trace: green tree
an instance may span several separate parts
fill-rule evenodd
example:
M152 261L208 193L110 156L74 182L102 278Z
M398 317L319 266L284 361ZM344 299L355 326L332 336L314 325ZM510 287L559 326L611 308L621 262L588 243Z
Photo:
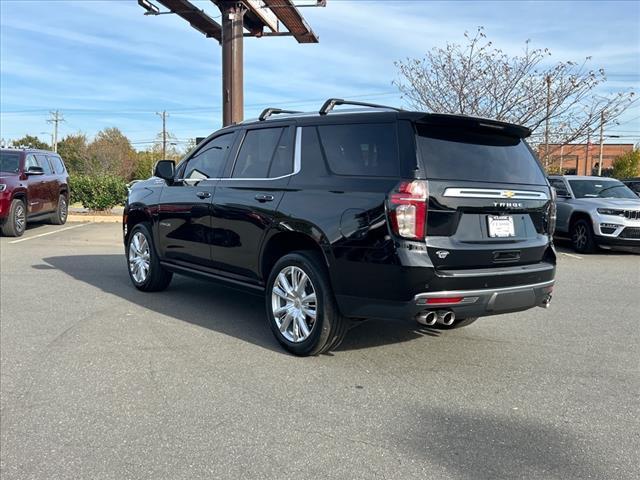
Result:
M58 143L58 152L64 160L69 171L73 174L82 174L88 172L90 169L90 159L88 151L88 143L86 135L82 133L68 135Z
M135 168L133 178L138 179L146 179L152 176L152 171L156 161L160 158L154 154L154 152L148 150L146 151L139 151L136 155L137 159Z
M32 135L25 135L23 138L17 139L13 141L13 145L18 146L24 146L37 149L50 150L51 146L46 143L42 141L37 137Z
M112 127L100 131L96 136L93 142L89 143L88 150L90 159L87 173L91 175L103 175L108 174L117 176L127 180L132 179L136 164L136 153L127 137L117 128Z
M626 178L636 177L640 175L640 150L633 150L617 157L612 161L613 171L612 176L619 179Z

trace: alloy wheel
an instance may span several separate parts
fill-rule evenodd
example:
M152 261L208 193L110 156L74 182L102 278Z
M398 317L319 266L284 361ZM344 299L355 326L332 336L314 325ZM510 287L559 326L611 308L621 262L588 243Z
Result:
M149 244L145 235L139 231L134 233L129 246L129 269L134 280L138 283L142 283L147 279L150 268L150 251Z
M64 196L61 196L59 202L60 220L61 218L63 224L66 219L68 211L67 204L67 202Z
M587 239L587 233L585 225L579 223L575 228L573 236L573 240L574 244L577 249L582 249L586 245Z
M316 323L317 309L316 291L310 278L301 268L294 266L287 266L281 270L276 279L272 288L272 309L275 322L283 337L292 343L298 343L308 339Z
M25 230L26 224L26 215L25 210L23 204L19 202L15 209L15 226L16 232L21 233Z

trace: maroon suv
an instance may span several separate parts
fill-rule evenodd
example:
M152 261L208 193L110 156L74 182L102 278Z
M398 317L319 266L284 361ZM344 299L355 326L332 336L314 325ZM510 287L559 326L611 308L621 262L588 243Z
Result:
M33 149L0 149L0 223L2 233L7 236L21 236L25 230L27 221L38 220L48 221L54 224L60 225L65 223L67 218L69 192L68 181L68 175L64 163L59 155L53 152Z

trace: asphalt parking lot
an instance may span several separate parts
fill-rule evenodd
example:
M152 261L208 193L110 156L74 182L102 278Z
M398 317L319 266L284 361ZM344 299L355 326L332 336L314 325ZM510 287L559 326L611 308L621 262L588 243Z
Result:
M128 281L119 224L68 224L65 228L41 225L30 228L22 239L0 238L1 479L107 479L281 478L516 479L640 479L637 467L640 456L640 256L612 253L581 257L562 250L552 308L484 319L467 328L441 333L411 323L367 322L351 330L344 344L334 354L311 358L294 358L281 350L267 327L262 298L234 289L177 276L166 293L146 294L136 291Z

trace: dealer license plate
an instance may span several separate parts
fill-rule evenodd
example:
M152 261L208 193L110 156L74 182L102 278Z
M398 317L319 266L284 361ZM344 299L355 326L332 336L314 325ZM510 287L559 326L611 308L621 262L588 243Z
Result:
M494 216L488 215L488 228L489 236L494 238L498 238L511 237L515 236L515 230L513 218L512 216Z

